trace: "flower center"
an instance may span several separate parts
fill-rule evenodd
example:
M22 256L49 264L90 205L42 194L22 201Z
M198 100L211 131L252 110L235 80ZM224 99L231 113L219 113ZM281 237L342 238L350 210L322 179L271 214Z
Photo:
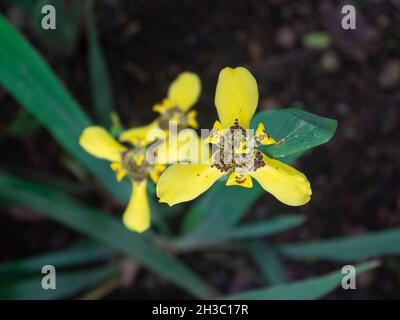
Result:
M217 132L212 132L213 137L212 142L215 146L216 150L213 154L213 161L212 166L225 173L235 172L241 175L247 174L256 170L261 167L265 166L262 153L254 148L258 145L257 140L252 132L243 128L239 125L238 119L235 119L234 124L228 129L221 130Z
M186 127L188 122L188 118L182 110L177 107L173 107L167 109L160 115L159 126L162 130L168 130L169 128L169 121L173 121L177 123L177 129L178 131Z
M146 155L146 151L145 147L140 147L140 146L122 153L122 167L126 170L133 180L137 181L141 181L147 178L148 174L153 170L153 165L149 164L145 157Z

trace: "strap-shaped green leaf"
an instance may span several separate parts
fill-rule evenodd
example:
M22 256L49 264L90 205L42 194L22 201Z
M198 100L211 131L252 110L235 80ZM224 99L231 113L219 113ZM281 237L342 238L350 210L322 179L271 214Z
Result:
M339 270L336 272L326 275L309 279L262 289L254 290L242 293L235 294L221 298L221 299L244 300L309 300L321 298L332 291L340 285L342 280L345 275ZM379 264L376 262L370 262L355 266L357 275L364 272L377 267Z
M389 255L400 255L400 228L394 228L376 232L372 232L367 234L361 235L308 242L280 245L279 250L284 254L293 258L307 258L311 257L319 259L334 261L356 261Z
M246 224L242 224L238 226L219 230L212 233L207 230L207 235L203 237L197 232L189 235L177 243L177 246L183 248L193 248L209 246L220 243L229 242L234 240L253 239L269 236L291 229L300 225L304 221L304 217L300 215L292 215L286 214L264 220Z
M92 96L92 100L95 110L96 118L100 124L108 128L111 124L110 120L110 116L114 106L111 85L103 52L99 42L95 23L93 13L94 0L87 0L85 4L86 9L87 23L88 51L88 59L90 78L90 83Z
M0 84L25 108L35 116L69 154L82 163L117 199L126 202L130 195L130 186L124 183L118 184L115 179L113 173L109 168L109 164L104 161L98 160L85 152L78 144L80 133L92 123L78 104L40 55L7 21L0 13ZM45 150L37 150L37 152L45 152Z
M0 198L10 202L18 204L40 213L98 241L103 243L116 250L124 253L132 257L153 271L160 275L165 277L194 295L198 297L207 297L211 291L209 287L195 274L191 270L174 258L166 254L158 248L152 246L145 241L145 237L127 230L123 225L119 219L115 218L110 215L81 205L69 198L43 185L22 180L13 177L1 171L0 176Z
M15 261L7 262L0 264L0 278L4 275L19 274L17 275L33 273L38 273L44 265L52 265L57 269L74 266L99 261L108 257L112 254L112 250L93 242L86 241L65 249L59 250L53 252L41 254L36 256L30 257Z
M83 290L96 285L118 274L118 270L114 267L110 266L108 267L104 267L92 269L87 271L65 272L56 272L56 289L43 289L41 284L42 280L45 275L37 276L10 282L3 283L0 287L0 300L49 300L65 298L69 298Z

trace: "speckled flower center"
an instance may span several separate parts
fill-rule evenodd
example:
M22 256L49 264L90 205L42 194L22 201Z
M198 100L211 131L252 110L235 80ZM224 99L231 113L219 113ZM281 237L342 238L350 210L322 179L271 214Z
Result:
M262 153L253 147L258 144L255 140L254 135L250 136L247 130L243 128L239 125L238 119L235 119L234 124L228 129L221 132L218 136L218 140L216 143L217 151L214 153L212 166L225 173L235 172L242 175L247 174L256 170L261 167L265 166Z

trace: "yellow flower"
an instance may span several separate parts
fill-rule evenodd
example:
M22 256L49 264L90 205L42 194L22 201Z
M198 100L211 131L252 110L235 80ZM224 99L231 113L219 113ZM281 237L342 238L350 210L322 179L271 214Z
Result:
M266 133L264 125L260 123L252 140L247 130L242 129L249 129L250 122L256 110L258 103L258 90L256 81L250 72L241 66L235 69L225 67L220 73L216 90L215 103L220 121L216 121L210 135L206 141L213 144L217 147L217 151L210 159L209 163L203 164L175 164L169 167L161 176L157 185L157 195L161 201L172 205L194 199L207 190L219 179L225 175L229 175L226 186L237 185L249 188L253 186L252 178L256 179L265 190L287 205L296 206L302 205L308 202L312 193L309 181L303 174L290 166L269 157L251 146L274 144L275 140ZM237 133L243 136L235 140ZM233 156L225 157L232 151ZM230 144L226 141L234 141Z
M172 82L168 90L167 98L164 99L160 104L156 104L153 108L153 110L161 114L159 117L148 125L124 131L119 137L120 141L127 141L136 144L140 141L145 144L149 142L146 138L148 132L152 129L159 128L166 131L168 130L170 121L175 121L177 125L177 130L190 126L196 129L198 128L198 124L196 120L196 110L188 111L198 100L201 90L201 83L200 79L196 74L189 72L183 72Z
M85 129L81 135L79 141L80 146L92 155L98 158L107 160L111 162L111 168L116 174L116 178L119 182L127 175L130 177L133 191L128 206L123 215L123 222L128 229L138 232L143 232L149 228L151 223L150 210L148 202L146 189L148 175L156 183L161 173L166 166L158 164L152 165L147 162L145 157L146 153L146 147L141 145L136 146L130 150L118 142L103 128L99 126L92 126Z

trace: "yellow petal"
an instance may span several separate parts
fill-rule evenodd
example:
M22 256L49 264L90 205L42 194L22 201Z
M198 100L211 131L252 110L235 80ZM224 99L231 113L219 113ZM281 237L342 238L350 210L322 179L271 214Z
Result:
M206 143L210 143L217 144L219 141L221 134L222 130L224 130L224 129L221 123L218 120L214 122L213 128L210 133L208 137L203 141Z
M116 178L118 182L121 182L124 177L126 176L127 172L123 167L121 162L114 162L112 163L111 164L111 168L115 173L116 171Z
M147 185L146 180L139 182L133 182L133 190L128 206L123 215L123 223L129 230L141 233L145 231L150 227L151 221L149 204L148 203L146 185Z
M187 124L191 127L195 129L198 129L199 127L199 125L196 119L197 115L197 111L195 110L191 110L187 115Z
M85 129L82 133L79 139L79 144L85 151L98 158L104 159L115 162L121 160L121 153L128 149L122 145L115 140L103 127L97 126L93 126Z
M189 201L199 196L207 190L224 174L217 169L212 167L208 164L175 164L166 169L159 179L156 190L160 202L164 202L171 206L178 203Z
M241 66L235 69L229 68L225 68L220 72L216 89L215 103L220 121L225 128L228 128L234 124L235 119L238 119L240 126L247 129L258 105L258 91L257 82L249 71Z
M166 168L166 166L162 164L155 164L153 168L154 169L149 172L151 173L149 173L152 180L155 184L157 183L159 178L161 174Z
M263 188L277 198L278 200L287 205L294 206L298 206L306 204L310 199L312 193L310 184L305 175L292 167L281 162L263 155L264 166L249 174L258 181Z
M236 172L232 172L228 179L226 183L226 186L229 186L236 185L248 188L252 188L253 186L252 179L250 175L246 174L240 174Z
M195 73L187 72L183 72L172 82L169 88L168 93L168 98L171 102L182 110L186 111L197 102L201 91L201 82L199 77Z
M256 130L255 137L258 144L265 145L275 144L276 143L275 139L274 139L268 135L262 122L260 122Z
M124 142L128 142L136 146L139 142L143 145L147 145L146 144L153 141L148 141L148 134L150 130L158 128L158 120L154 120L154 121L147 125L127 130L121 133L119 140Z

